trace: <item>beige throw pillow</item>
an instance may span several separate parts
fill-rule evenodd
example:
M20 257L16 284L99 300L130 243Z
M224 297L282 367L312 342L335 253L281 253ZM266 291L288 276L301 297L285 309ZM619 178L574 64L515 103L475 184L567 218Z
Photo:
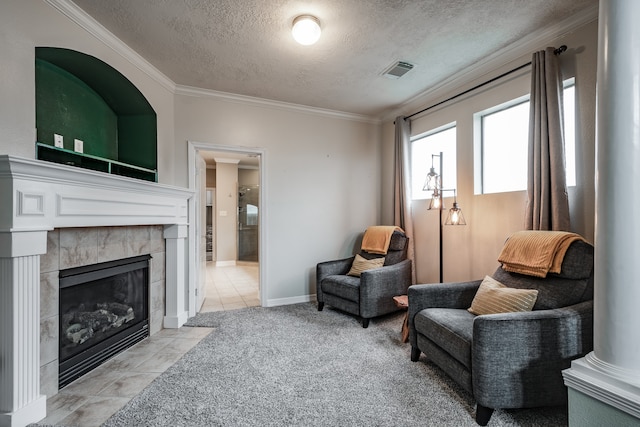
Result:
M489 276L485 276L476 294L468 311L477 315L512 312L531 311L536 301L538 293L537 290L509 288Z
M350 270L347 274L353 276L360 277L363 271L382 267L384 265L385 257L376 258L368 260L360 255L356 254Z

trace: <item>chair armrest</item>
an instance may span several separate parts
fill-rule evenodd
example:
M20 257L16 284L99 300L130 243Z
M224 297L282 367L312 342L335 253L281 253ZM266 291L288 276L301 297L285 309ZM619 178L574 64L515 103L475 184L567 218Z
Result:
M482 280L475 281L450 283L426 284L413 285L408 290L408 294L409 310L415 314L424 309L429 308L469 308Z
M378 315L375 306L361 302L369 301L373 301L386 298L391 302L394 296L406 294L408 288L411 284L411 260L407 259L398 263L391 265L369 270L361 272L360 282L361 317L368 318Z
M317 264L316 273L317 282L318 284L325 278L332 275L346 275L349 271L353 263L355 256L351 256L353 257L343 259L323 262Z
M344 275L349 272L355 256L343 259L323 262L317 264L316 271L316 293L318 302L323 302L323 295L321 287L321 282L327 277L333 275Z
M410 286L408 290L408 318L410 342L415 347L417 346L414 321L415 315L424 309L429 308L454 308L465 309L469 308L478 289L482 280L474 280L476 281L435 284L423 284Z
M487 315L478 316L474 319L472 348L473 384L474 396L481 405L494 408L504 408L542 406L561 403L566 397L561 371L569 367L571 360L584 356L593 349L593 300L557 309ZM554 395L553 390L559 390Z

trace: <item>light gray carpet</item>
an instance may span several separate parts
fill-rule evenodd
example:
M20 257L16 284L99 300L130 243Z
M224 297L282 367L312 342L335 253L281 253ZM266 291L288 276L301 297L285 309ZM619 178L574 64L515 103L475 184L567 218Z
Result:
M105 423L106 427L129 426L474 426L474 403L470 395L459 388L423 356L417 364L410 361L410 346L399 341L403 312L372 320L368 329L363 329L354 317L328 308L318 313L315 304L308 303L272 308L257 307L233 311L200 314L189 320L189 325L215 327L216 329ZM567 426L566 407L523 410L496 410L489 426Z

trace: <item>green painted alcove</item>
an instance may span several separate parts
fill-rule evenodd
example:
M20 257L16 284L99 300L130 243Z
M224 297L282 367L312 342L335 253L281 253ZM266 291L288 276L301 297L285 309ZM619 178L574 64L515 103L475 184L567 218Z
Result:
M141 92L125 77L111 66L92 56L68 49L45 47L38 47L35 54L37 158L138 178L157 181L157 124L156 113ZM64 145L62 149L55 149L54 134L63 135ZM83 140L83 154L74 153L74 139Z

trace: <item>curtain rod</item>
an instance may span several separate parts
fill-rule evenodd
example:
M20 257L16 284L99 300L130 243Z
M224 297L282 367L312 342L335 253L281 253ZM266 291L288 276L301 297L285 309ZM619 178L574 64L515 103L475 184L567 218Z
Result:
M427 111L440 105L450 101L466 94L491 83L519 70L531 65L532 63L531 61L527 63L519 66L498 76L477 85L453 96L405 117L405 120ZM559 55L567 50L567 45L562 45L553 51L555 55Z

